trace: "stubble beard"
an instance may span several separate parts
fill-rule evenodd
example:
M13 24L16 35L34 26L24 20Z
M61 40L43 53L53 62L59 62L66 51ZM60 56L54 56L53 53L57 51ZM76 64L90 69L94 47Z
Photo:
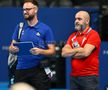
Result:
M75 30L80 31L81 29L81 25L77 24L75 26Z
M31 21L34 17L34 15L30 15L26 14L24 16L25 20Z
M85 29L85 25L77 24L75 26L75 30L80 31L86 30Z

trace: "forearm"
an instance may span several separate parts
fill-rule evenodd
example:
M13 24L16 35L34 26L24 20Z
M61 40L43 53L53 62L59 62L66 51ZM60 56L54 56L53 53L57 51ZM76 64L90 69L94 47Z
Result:
M86 56L86 54L83 48L77 48L76 51L77 53L73 55L73 58L77 58L78 59L87 57Z
M46 49L36 48L37 47L33 48L29 51L33 54L36 55L40 54L45 55L54 55L55 53L55 48Z
M78 48L74 48L74 49L77 53L73 55L73 58L78 58L79 59L88 57L90 54L91 53L86 50L84 49L86 48L82 48L80 47Z
M46 50L42 49L40 54L47 55L54 55L55 54L55 50L48 50L50 49Z
M72 56L74 58L79 58L77 59L81 58L85 58L89 56L93 51L94 49L95 51L95 46L94 46L90 44L86 44L84 47L72 48L68 45L65 46L62 50L62 56L68 57L66 56Z
M63 49L62 52L62 56L65 57L72 56L76 54L77 53L76 50L72 49L65 48L67 49Z
M11 44L8 49L10 53L15 53L19 51L19 49L17 47L13 46L13 43L17 42L14 40L12 40Z
M86 57L86 53L84 49L85 48L80 48L82 47L78 48L68 49L63 50L62 55L64 57L72 56L74 58L82 58Z

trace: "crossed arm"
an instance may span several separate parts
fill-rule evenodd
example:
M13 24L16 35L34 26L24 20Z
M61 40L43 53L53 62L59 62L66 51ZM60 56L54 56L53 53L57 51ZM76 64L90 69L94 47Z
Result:
M74 58L78 58L78 59L87 57L92 53L95 48L96 47L90 44L86 44L83 48L81 47L75 48L71 48L71 46L67 44L67 45L64 46L62 50L62 56L65 57L72 56Z

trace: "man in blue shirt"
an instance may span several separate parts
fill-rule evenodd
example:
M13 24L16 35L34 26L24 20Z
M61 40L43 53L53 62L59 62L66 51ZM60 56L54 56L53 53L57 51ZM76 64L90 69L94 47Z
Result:
M47 58L47 56L56 54L55 53L55 50L54 39L52 31L50 27L43 23L39 21L38 22L37 14L38 10L38 6L39 6L37 1L35 0L24 0L23 9L23 14L26 21L27 19L27 21L24 25L23 29L21 33L20 42L25 42L32 41L34 45L34 48L30 49L30 51L32 55L24 55L18 56L18 63L16 67L15 76L15 82L26 82L30 84L36 88L38 90L49 90L50 88L50 83L48 78L43 68L40 68L40 61L41 61ZM19 48L13 45L13 43L19 42L18 41L19 26L17 25L12 37L12 41L11 44L9 48L9 50L11 53L15 53L19 52Z

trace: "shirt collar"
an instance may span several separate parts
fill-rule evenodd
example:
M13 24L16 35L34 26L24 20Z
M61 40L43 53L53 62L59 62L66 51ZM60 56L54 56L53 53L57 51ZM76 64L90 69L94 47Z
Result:
M25 24L25 28L29 27L33 28L37 28L35 29L39 28L40 21L39 21L33 26L29 26L27 22Z
M87 34L87 33L90 28L89 26L83 33L79 33L78 31L78 35L83 35Z

